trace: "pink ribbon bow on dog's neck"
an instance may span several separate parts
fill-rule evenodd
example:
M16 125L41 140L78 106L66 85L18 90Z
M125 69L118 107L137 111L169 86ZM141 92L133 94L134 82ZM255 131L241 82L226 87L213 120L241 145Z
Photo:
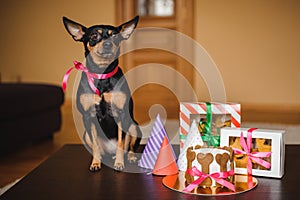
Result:
M89 72L87 68L81 63L77 61L74 61L74 66L69 69L64 76L62 86L64 92L65 92L67 83L67 81L72 70L75 69L76 69L85 73L87 77L89 85L94 92L98 95L100 96L100 92L96 86L94 84L94 79L98 79L100 80L107 79L115 75L117 72L119 68L118 66L114 68L114 70L106 74L98 74Z

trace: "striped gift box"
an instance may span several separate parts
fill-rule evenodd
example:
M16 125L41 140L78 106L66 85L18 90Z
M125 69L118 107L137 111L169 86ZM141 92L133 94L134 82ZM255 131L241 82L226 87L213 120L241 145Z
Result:
M183 148L185 140L190 128L191 122L191 116L194 115L206 115L206 103L204 102L197 102L193 103L187 102L181 102L180 105L180 134L179 138L180 142L180 151ZM214 115L230 115L230 127L240 127L241 117L241 105L236 103L211 103L212 113Z

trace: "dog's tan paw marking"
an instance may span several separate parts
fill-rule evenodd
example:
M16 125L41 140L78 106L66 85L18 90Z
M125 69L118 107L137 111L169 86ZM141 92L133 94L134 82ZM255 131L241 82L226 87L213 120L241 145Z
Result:
M100 170L101 168L101 164L99 163L92 163L90 166L89 170L92 172L96 172Z
M117 171L123 171L124 169L124 163L118 162L117 161L114 165L114 169Z
M134 153L135 152L129 152L128 155L128 159L129 163L136 163L137 162L137 158Z

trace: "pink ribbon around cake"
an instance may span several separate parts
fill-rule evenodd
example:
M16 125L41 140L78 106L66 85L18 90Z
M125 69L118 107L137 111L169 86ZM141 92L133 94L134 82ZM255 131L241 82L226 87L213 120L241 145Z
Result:
M100 96L100 93L96 86L94 84L94 79L107 79L111 77L116 74L119 68L120 67L115 67L113 71L106 74L98 74L89 72L87 68L81 63L77 61L74 61L74 66L69 69L64 76L62 86L64 92L66 90L66 86L68 78L70 74L73 69L76 69L85 73L87 77L89 85L94 92Z
M240 138L240 143L243 149L244 150L236 149L238 148L233 148L235 154L244 154L248 156L247 167L247 173L251 175L252 173L252 161L253 161L264 167L268 169L271 167L271 164L268 162L260 158L263 158L270 157L270 156L272 152L249 152L251 151L252 141L252 132L258 128L250 128L247 132L247 143L244 138L244 137L242 132Z
M213 179L218 183L228 188L233 191L235 191L235 188L233 184L223 179L229 178L227 177L235 175L234 174L234 170L231 170L227 172L218 172L210 174L206 174L198 170L195 166L191 169L187 169L187 173L188 173L193 176L197 176L200 177L186 187L183 191L186 192L190 192L195 188L202 182L207 178L209 177Z

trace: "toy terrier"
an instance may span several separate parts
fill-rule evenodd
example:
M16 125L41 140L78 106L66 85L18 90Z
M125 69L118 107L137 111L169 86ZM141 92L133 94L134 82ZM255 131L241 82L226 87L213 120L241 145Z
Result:
M78 88L76 96L76 104L77 108L81 114L85 130L83 137L84 141L91 150L93 157L89 169L94 172L100 170L102 157L106 153L115 154L114 169L118 171L124 170L124 158L127 153L127 158L130 163L138 161L135 152L139 145L142 135L141 131L133 115L133 103L129 87L121 69L118 65L118 58L120 54L120 45L123 40L127 40L133 33L140 17L136 16L135 18L117 27L109 25L95 25L88 28L63 16L63 22L66 29L75 41L82 42L84 46L85 56L85 66L78 62L74 62L76 68L83 71Z

